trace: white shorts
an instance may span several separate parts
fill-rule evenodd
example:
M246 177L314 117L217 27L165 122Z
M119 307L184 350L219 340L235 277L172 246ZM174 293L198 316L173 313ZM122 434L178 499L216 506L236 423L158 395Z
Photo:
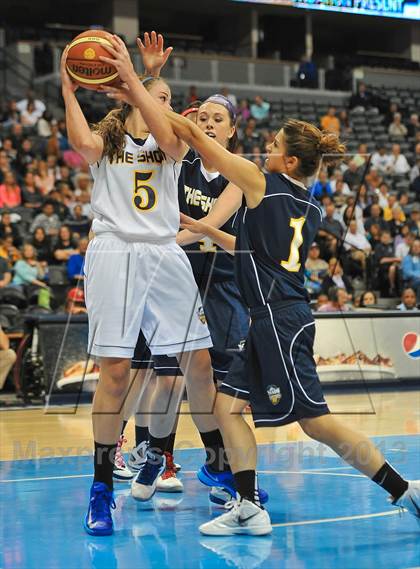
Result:
M163 244L128 242L108 233L98 235L90 242L85 259L85 293L89 322L88 352L94 356L105 357L132 358L141 328L153 355L176 354L213 346L205 318L201 300L187 256L175 242Z

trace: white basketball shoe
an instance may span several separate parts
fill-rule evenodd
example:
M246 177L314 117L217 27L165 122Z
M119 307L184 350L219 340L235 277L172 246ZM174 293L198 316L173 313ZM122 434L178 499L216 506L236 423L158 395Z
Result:
M419 525L420 525L420 481L408 481L408 487L404 494L397 500L392 502L392 504L403 508L407 510L416 518Z
M244 535L266 535L272 532L272 527L270 518L268 512L252 502L242 498L242 500L234 500L227 503L224 507L229 508L228 512L200 526L199 531L205 535L221 536Z

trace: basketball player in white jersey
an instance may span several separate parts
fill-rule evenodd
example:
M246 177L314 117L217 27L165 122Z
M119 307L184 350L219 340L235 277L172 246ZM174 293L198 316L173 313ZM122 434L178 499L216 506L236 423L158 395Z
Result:
M147 102L141 115L137 108L127 105L111 112L91 131L75 95L76 86L72 83L65 69L66 51L61 66L62 87L69 138L72 145L90 164L94 182L92 201L94 240L89 244L85 264L85 293L89 319L89 353L100 359L101 368L99 381L93 404L93 426L95 445L94 461L95 473L84 528L90 535L110 535L113 531L111 508L115 507L112 494L113 459L122 424L121 410L128 389L130 365L140 328L144 333L152 354L176 354L185 376L191 409L200 433L217 432L217 427L212 412L215 391L208 351L212 344L203 313L200 299L188 259L175 240L179 224L177 185L182 159L188 149L173 133L159 111L160 104L170 109L170 90L164 81L148 78L142 86L132 67L122 80L146 95ZM167 435L159 432L159 422L150 428L150 449L147 462L133 482L132 494L140 500L149 499L155 491L157 478L165 467L163 454ZM114 42L123 44L119 38L114 37Z

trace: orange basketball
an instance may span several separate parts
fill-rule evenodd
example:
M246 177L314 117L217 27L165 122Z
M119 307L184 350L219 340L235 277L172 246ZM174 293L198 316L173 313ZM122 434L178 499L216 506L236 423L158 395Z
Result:
M114 86L119 83L119 78L117 70L114 66L100 60L98 56L113 57L102 45L107 45L112 46L111 40L112 36L109 32L102 30L89 30L80 34L72 40L69 46L66 62L66 69L73 82L87 89L96 90L102 85L110 85Z

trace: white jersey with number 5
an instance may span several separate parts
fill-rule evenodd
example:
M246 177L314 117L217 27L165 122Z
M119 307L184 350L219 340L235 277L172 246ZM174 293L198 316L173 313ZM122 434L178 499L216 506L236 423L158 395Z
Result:
M175 161L162 151L151 134L145 140L135 139L126 133L126 144L122 152L111 160L104 156L100 162L90 165L94 182L91 201L91 205L94 216L92 227L93 232L98 235L105 232L112 232L120 238L131 241L164 242L175 238L179 227L178 182L182 163Z

